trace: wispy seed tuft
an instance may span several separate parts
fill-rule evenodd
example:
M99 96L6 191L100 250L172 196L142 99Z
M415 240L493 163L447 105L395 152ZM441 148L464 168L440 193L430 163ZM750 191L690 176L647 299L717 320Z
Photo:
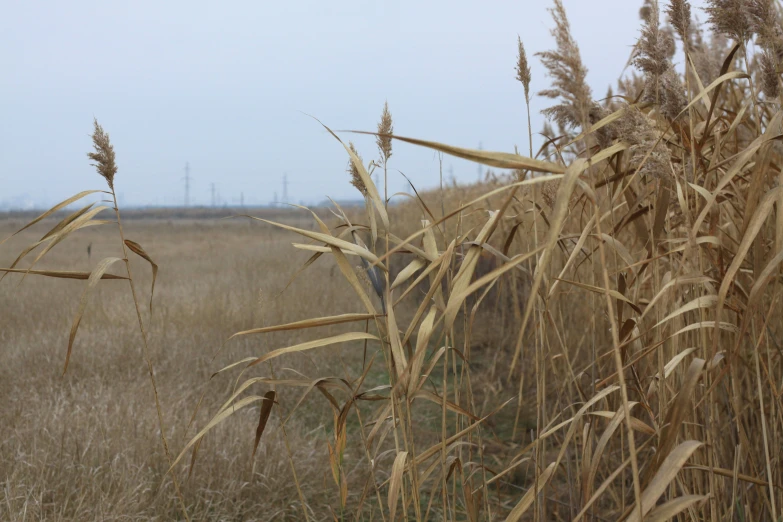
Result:
M728 51L729 40L723 33L713 33L711 38L707 39L697 21L691 29L690 54L699 77L705 85L709 84L719 76L722 64Z
M772 51L766 49L760 56L761 82L761 90L768 99L774 99L779 95L780 89L780 85L779 74L777 70L777 61L775 56Z
M110 189L114 190L113 184L117 169L115 154L112 143L111 145L109 134L105 132L99 123L94 118L94 131L92 136L93 144L95 151L87 154L88 158L94 161L91 165L95 167L97 171L107 182Z
M633 60L633 62L636 68L647 74L658 76L662 75L671 65L668 60L668 56L671 43L665 33L659 29L659 14L655 6L649 6L642 28L637 52Z
M519 36L518 37L518 53L516 70L517 72L517 80L523 85L526 99L529 99L529 91L531 79L531 69L528 62L524 45Z
M618 120L616 132L627 142L631 145L630 149L631 155L631 164L635 169L644 161L640 174L649 178L660 178L671 172L670 165L670 152L663 140L659 140L660 133L655 127L654 121L636 107L628 106L624 110L622 117ZM646 155L652 150L648 158Z
M647 102L657 104L661 113L670 120L674 120L687 104L683 85L674 69L671 59L672 51L674 44L673 36L660 28L657 4L652 3L650 9L642 27L641 35L633 62L634 66L645 74L645 82L643 100Z
M655 6L651 0L644 0L643 4L639 11L639 16L642 21L647 21L652 13Z
M351 176L351 184L355 187L365 196L368 194L367 189L364 183L354 162L349 160L348 168L347 170ZM359 158L359 161L363 161L361 157L354 146L353 142L349 142L349 147L352 152Z
M384 162L388 161L392 154L392 145L393 123L391 114L388 107L388 102L385 102L380 122L378 124L378 132L379 136L376 137L376 141L381 157Z
M764 49L772 52L779 56L783 55L783 30L781 27L781 20L778 11L771 0L749 0L747 11L751 30L758 35L757 44Z
M666 12L672 25L675 29L681 40L687 48L690 39L691 5L687 0L671 0L666 9Z
M561 99L560 103L542 111L544 115L557 123L562 128L573 128L586 124L588 117L588 111L592 104L592 95L591 90L586 81L587 70L582 61L578 46L571 34L569 22L561 0L554 0L554 7L549 9L555 23L555 27L551 32L556 41L556 50L537 53L552 79L552 88L539 92L539 95L553 99Z
M749 14L750 0L707 0L707 7L704 8L708 15L708 19L715 32L722 34L743 43L750 39L753 33L751 21Z

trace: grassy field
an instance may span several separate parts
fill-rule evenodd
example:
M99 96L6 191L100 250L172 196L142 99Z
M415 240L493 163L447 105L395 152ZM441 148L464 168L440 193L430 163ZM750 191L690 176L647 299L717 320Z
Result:
M3 282L0 333L4 360L0 375L6 406L0 410L0 468L3 478L0 518L10 520L166 520L181 517L159 442L154 402L140 352L141 338L135 324L134 306L125 281L103 280L89 302L65 376L62 372L70 327L85 281L47 279L11 273ZM199 219L167 218L158 210L155 218L139 214L127 223L127 236L143 245L161 268L156 282L149 334L169 441L179 450L195 430L186 431L203 391L207 391L194 425L202 428L233 388L232 377L209 380L211 373L229 362L324 335L336 335L349 330L341 325L233 340L215 360L213 356L233 333L255 327L294 322L312 317L361 312L350 286L342 280L334 261L322 258L283 289L310 255L289 247L297 236L245 218L221 220L222 211ZM252 469L249 464L258 412L240 412L241 419L223 425L203 443L194 472L181 486L193 520L243 520L300 519L302 514L277 416L271 417ZM328 403L317 391L306 398L286 427L299 481L314 519L327 518L334 494L326 444L334 428ZM359 376L366 358L363 344L346 343L323 351L285 357L274 365L279 377ZM119 250L115 225L87 228L49 254L40 269L82 270ZM42 234L25 231L4 245L0 266L10 266L16 254ZM367 466L349 448L347 477L359 497L367 476ZM423 408L419 433L423 441L438 439L439 408ZM476 369L487 378L485 410L497 402L501 373L480 363ZM310 228L313 220L301 212L253 212L288 224ZM142 259L131 262L145 305L149 297L151 270ZM382 363L377 361L365 381L367 390L389 381ZM281 389L281 411L291 412L305 389ZM30 217L14 215L0 221L0 236L8 237ZM357 437L358 420L350 418L349 435ZM492 450L503 456L502 432ZM43 231L58 222L51 218L39 224ZM371 401L360 410L368 417L374 411ZM389 440L382 450L395 447Z
M28 279L18 287L21 277L14 274L3 280L1 327L4 364L0 368L3 400L0 460L3 479L2 520L84 520L171 519L178 515L170 483L164 480L167 467L159 446L154 404L140 351L140 337L134 323L133 303L124 281L104 281L90 301L67 374L62 374L69 330L84 281ZM307 253L280 255L292 238L269 227L244 221L190 220L138 220L129 225L129 236L145 246L161 267L156 285L150 339L170 441L181 448L187 425L211 372L218 367L212 356L231 333L247 328L354 309L348 291L340 291L340 284L326 292L325 282L336 278L327 264L316 265L292 285L288 292L275 299L295 266L307 260ZM275 513L295 513L297 500L278 430L270 429L253 476L247 466L253 441L252 420L228 424L205 444L193 478L184 485L194 519L270 519ZM301 468L303 485L313 494L314 509L324 500L323 423L329 419L308 404L289 430L296 459L311 469ZM105 226L82 231L78 238L53 250L46 266L79 270L88 266L87 245L91 245L92 262L117 252L116 232ZM227 347L226 355L238 358L303 337L295 332L268 336L264 340L236 341ZM313 373L315 364L323 371L340 373L339 351L299 360L298 371ZM210 412L223 401L231 383L229 379L213 383L201 411ZM3 266L11 265L12 253L35 236L23 233L3 250ZM146 303L151 279L149 267L134 261ZM0 223L4 238L19 224L8 218ZM349 363L356 364L356 353L346 352ZM282 400L293 407L293 395Z

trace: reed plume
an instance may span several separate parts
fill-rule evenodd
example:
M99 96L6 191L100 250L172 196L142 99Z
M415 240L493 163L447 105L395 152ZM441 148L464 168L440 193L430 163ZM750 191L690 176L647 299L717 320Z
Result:
M691 17L691 4L686 0L671 0L666 8L666 12L672 25L676 31L687 50L690 43Z
M779 74L777 70L777 61L776 56L771 50L766 50L759 56L760 78L761 90L768 99L773 99L777 97L780 91L779 78Z
M518 52L516 69L517 73L517 79L523 86L526 100L529 100L529 93L531 78L531 69L529 65L524 45L519 36L518 37Z
M672 36L661 30L659 23L659 12L657 3L651 3L650 7L646 14L642 28L641 35L633 62L634 66L644 74L645 82L643 101L658 105L660 111L668 120L675 120L687 104L683 85L674 69L671 59L674 48L674 42Z
M114 178L117 172L116 158L113 146L110 141L109 134L105 132L101 125L94 118L94 131L92 135L93 145L95 151L87 154L88 158L94 161L91 165L95 167L98 173L107 181L109 188L113 191Z
M623 140L630 144L631 160L631 166L635 169L641 166L640 175L650 178L660 178L671 172L670 164L671 158L670 152L663 140L659 140L660 134L655 127L655 122L648 116L636 107L628 106L623 109L623 114L616 126L616 134L622 136ZM651 149L649 157L646 156Z
M376 137L376 141L381 157L382 163L386 163L392 154L392 144L393 122L391 114L388 107L388 102L385 102L380 121L377 126L378 130L378 136Z
M350 183L361 192L363 196L366 196L368 192L364 182L361 177L357 168L353 161L349 160L347 171L351 175L351 179ZM349 142L349 149L359 158L360 162L362 159L357 151L353 142Z
M744 43L752 37L753 31L751 20L749 14L750 0L707 0L707 7L704 8L708 15L708 20L714 31L733 39L738 42Z
M705 37L704 32L698 23L691 28L691 38L689 52L690 56L694 63L696 71L702 83L706 85L715 80L719 75L722 63L725 58L729 41L725 35L721 33L713 33L709 39Z
M647 20L652 13L653 9L654 9L654 5L652 0L644 0L643 4L639 11L639 17L643 20Z
M748 6L747 12L751 29L757 36L757 44L764 49L774 54L777 61L783 56L783 31L779 12L773 4L771 0L750 0Z
M540 91L539 95L552 99L559 99L560 103L541 111L545 116L554 121L561 127L565 129L572 129L580 126L585 127L588 120L588 111L592 104L592 95L591 90L586 81L587 69L582 61L578 46L571 34L570 25L561 0L554 0L554 7L549 9L555 23L555 28L550 31L556 42L556 50L537 53L552 80L551 88Z
M532 138L532 127L530 113L530 93L531 71L528 61L525 49L520 37L518 35L518 51L516 69L517 74L516 79L522 84L524 91L527 116L527 121L529 145L529 155L533 157ZM520 171L516 174L519 178L524 177L524 173Z

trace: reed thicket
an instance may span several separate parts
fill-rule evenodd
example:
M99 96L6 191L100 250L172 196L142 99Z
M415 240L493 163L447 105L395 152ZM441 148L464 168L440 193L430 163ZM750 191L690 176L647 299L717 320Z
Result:
M529 107L532 86L550 84L537 94L553 101L544 113L558 130L546 129L544 146L534 155L529 117L520 123L520 135L528 137L528 154L476 151L394 135L389 105L384 106L377 134L378 158L366 164L355 147L329 131L348 153L349 181L365 198L363 213L334 206L331 221L313 211L311 228L250 216L301 238L291 246L311 255L293 277L330 262L354 297L354 307L307 319L238 331L216 349L216 366L203 395L226 394L171 458L168 472L175 485L198 471L201 443L249 411L255 416L247 480L254 481L259 445L271 436L281 437L290 482L299 501L294 516L304 520L777 520L783 520L783 351L783 271L783 176L779 139L783 137L780 78L783 37L780 3L766 0L709 0L706 27L694 20L688 1L643 2L639 39L631 58L632 68L605 99L595 99L562 0L553 1L555 49L538 52L549 78L532 78L526 51L537 43L518 41L517 79L524 89L519 101ZM410 194L409 203L390 207L387 180L394 142L406 142L504 170L483 185ZM78 229L95 224L96 209L87 206L69 215L6 270L46 276L87 279L87 293L102 277L124 277L130 282L142 335L145 328L128 261L128 249L155 265L141 246L122 238L122 258L100 261L91 273L45 271L32 268L49 249ZM311 502L307 463L298 461L288 428L303 405L319 402L332 416L324 435L332 492L326 505ZM113 196L114 153L96 122L97 162ZM321 350L340 357L338 374L313 374L300 366ZM231 360L232 345L252 337L256 354ZM297 342L265 343L280 332L297 332ZM128 274L107 276L106 268L124 259ZM40 245L46 245L26 270L15 267ZM194 500L180 495L183 518ZM45 217L88 194L83 193L52 209ZM72 344L84 306L73 321ZM160 415L162 446L168 451Z

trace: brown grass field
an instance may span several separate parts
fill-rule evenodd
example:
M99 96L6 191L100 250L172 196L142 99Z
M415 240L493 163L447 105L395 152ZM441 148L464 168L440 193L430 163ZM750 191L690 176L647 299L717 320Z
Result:
M90 301L68 372L62 375L68 332L84 281L30 279L18 286L21 276L13 275L3 281L1 326L4 361L2 368L2 447L0 461L4 483L1 520L73 520L170 519L178 516L170 485L164 479L167 467L160 452L155 411L145 368L140 359L140 335L134 328L133 303L123 281L105 281ZM338 287L325 292L324 279L335 279L326 264L314 266L277 300L272 299L282 289L281 278L309 257L303 252L280 256L292 237L246 221L201 220L133 220L129 235L152 252L161 268L156 285L150 340L171 442L181 447L187 424L214 365L210 358L231 333L254 326L287 322L354 308L349 292ZM272 519L275 514L297 513L296 493L290 486L290 473L277 431L271 427L252 480L247 465L252 444L253 420L226 424L218 436L207 440L192 479L183 491L196 502L190 515L196 519ZM290 431L296 458L320 471L303 474L303 485L323 499L323 423L329 419L317 408L306 407ZM90 243L93 262L116 252L115 232L105 225L82 231L79 237L53 250L47 265L67 270L88 267L87 247ZM234 342L226 351L232 357L244 357L265 346L295 341L303 336L293 332L250 342ZM311 363L328 372L339 372L337 352L300 360L299 371L313 373ZM206 396L203 412L211 412L221 403L232 382L226 380L215 384L214 393ZM2 251L4 267L14 260L8 254L35 237L25 233ZM148 300L151 271L138 262L139 282ZM2 220L2 237L18 227L18 221ZM356 354L345 350L350 362L356 364Z
M2 408L0 466L4 476L2 518L12 520L133 520L174 519L180 515L160 450L154 401L140 356L140 334L134 327L134 305L123 281L103 281L90 300L66 375L62 370L68 334L84 281L55 280L11 274L3 281L1 330L5 361L0 382L9 407ZM203 425L231 391L233 379L208 381L212 371L229 362L320 335L335 335L349 330L339 324L307 332L268 333L264 339L233 340L217 360L211 358L231 334L254 327L288 323L313 317L362 312L334 262L325 258L314 264L279 294L310 255L289 248L296 235L245 218L221 219L231 213L205 210L199 219L165 218L165 211L157 211L154 218L139 210L128 223L128 237L143 245L161 268L156 283L149 336L171 445L182 445L193 431L185 432L203 390L208 390L194 424ZM257 413L241 412L239 421L225 424L205 441L191 478L183 482L183 493L189 500L190 516L195 520L247 520L300 519L301 511L277 418L272 417L252 471L249 466ZM319 394L310 396L297 411L287 430L300 483L315 520L328 513L333 494L326 441L334 426L328 404ZM360 374L365 355L363 344L349 343L307 356L288 356L275 365L280 377L346 376ZM117 248L115 231L107 225L80 230L79 236L52 251L40 269L78 270L112 254ZM254 211L289 225L310 228L312 220L302 212ZM0 264L10 266L17 251L38 238L27 230L7 243ZM151 273L145 261L132 261L145 303L149 296ZM422 441L438 430L439 410L422 411ZM30 216L12 215L0 221L0 236L7 237L20 228ZM347 480L360 484L367 479L360 455L353 455ZM290 411L302 395L300 390L286 390L278 400ZM389 376L377 362L367 381L381 386ZM497 356L483 372L497 374ZM498 390L490 390L486 402L494 404ZM55 225L56 218L42 222L42 230ZM357 420L352 420L351 435L356 435ZM362 407L363 414L372 414L373 407ZM487 384L502 384L498 375Z
M553 1L555 50L538 53L548 73L549 88L537 94L552 101L542 147L526 154L471 150L395 135L387 106L376 129L377 151L362 151L333 134L346 149L349 182L364 196L365 207L250 211L253 217L236 218L181 211L132 212L118 208L114 186L123 184L122 150L95 120L93 161L105 201L84 206L85 192L41 215L10 216L0 222L0 344L3 364L0 368L0 517L4 520L290 520L605 521L783 521L783 92L783 8L770 0L714 0L707 2L708 26L696 23L685 0L645 1L630 71L605 98L595 100L561 0ZM384 181L398 140L500 169L478 185L441 187L410 195L403 204L389 205ZM521 100L529 107L531 76L522 40L517 66Z

